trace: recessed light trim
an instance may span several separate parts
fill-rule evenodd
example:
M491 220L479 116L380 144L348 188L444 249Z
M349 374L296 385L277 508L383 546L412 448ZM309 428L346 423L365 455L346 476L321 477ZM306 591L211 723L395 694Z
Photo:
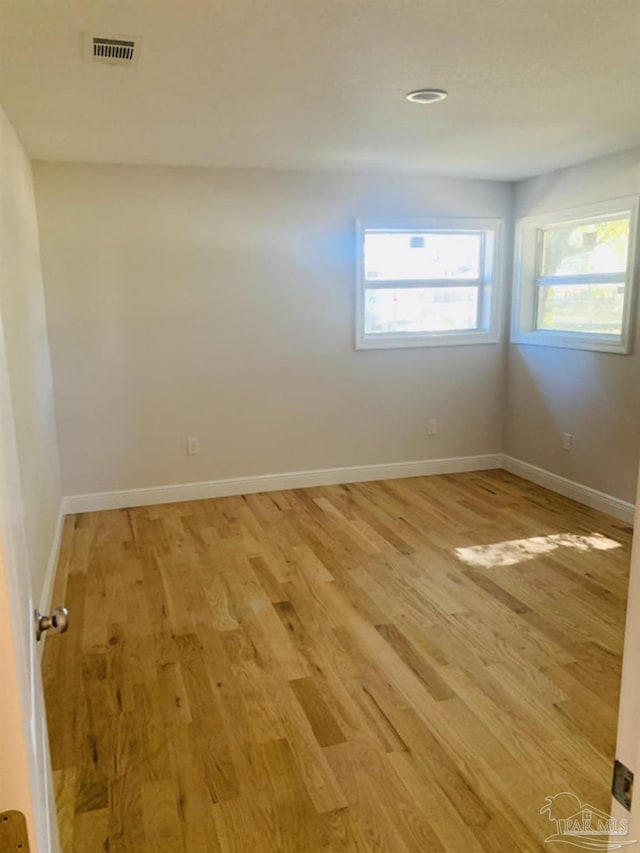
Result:
M448 96L448 92L442 89L428 88L411 91L406 95L406 99L412 103L425 104L435 103L443 100Z

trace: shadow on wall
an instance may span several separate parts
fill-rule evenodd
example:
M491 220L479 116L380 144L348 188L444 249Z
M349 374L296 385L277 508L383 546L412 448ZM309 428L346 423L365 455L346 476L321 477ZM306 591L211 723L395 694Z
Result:
M640 445L640 384L637 380L638 359L632 356L548 347L511 345L509 355L508 398L505 425L505 452L511 456L577 482L627 501L634 502ZM569 452L562 449L562 436L565 432L573 435L573 446Z
M560 406L553 404L557 396L566 396L567 387L561 395L561 388L566 379L555 377L557 369L553 361L558 350L516 345L511 345L509 353L509 373L505 439L505 450L507 454L543 468L553 470L568 477L574 472L569 459L565 460L555 450L555 443L560 448L559 436L564 431L568 431ZM571 385L570 378L566 384Z

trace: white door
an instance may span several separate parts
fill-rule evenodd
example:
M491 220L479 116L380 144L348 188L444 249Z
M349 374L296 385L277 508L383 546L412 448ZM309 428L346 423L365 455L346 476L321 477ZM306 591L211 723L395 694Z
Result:
M629 829L627 839L637 841L637 849L640 850L640 766L638 762L640 758L640 480L636 506L633 545L632 551L623 660L620 705L616 754L616 758L636 775L636 791L632 795L630 814L615 799L611 810L617 820L629 820ZM631 849L636 849L634 844Z
M12 810L23 812L27 818L30 850L39 853L58 853L59 847L39 657L35 636L34 604L28 564L12 404L9 388L4 342L0 326L0 812Z

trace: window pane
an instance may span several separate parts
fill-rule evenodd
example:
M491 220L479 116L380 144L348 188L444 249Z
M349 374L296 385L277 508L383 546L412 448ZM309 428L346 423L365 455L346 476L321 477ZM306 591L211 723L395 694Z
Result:
M477 328L478 298L478 287L452 287L381 289L377 290L367 289L365 293L365 334L398 333L442 332L461 330L472 330Z
M467 279L476 280L480 278L481 234L458 234L417 231L413 232L365 232L365 276L367 281L384 280L389 281L431 279Z
M629 238L629 217L587 224L571 225L543 230L542 276L611 273L626 272Z
M624 286L615 284L569 285L538 286L538 310L537 325L538 329L601 335L606 334L621 335L624 298Z

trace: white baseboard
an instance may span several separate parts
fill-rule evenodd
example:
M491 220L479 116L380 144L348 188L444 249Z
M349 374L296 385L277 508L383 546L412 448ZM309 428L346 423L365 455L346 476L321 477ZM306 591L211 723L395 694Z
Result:
M56 522L44 579L38 606L40 612L44 614L49 614L52 609L52 601L53 589L55 581L65 516L64 499L61 503ZM44 644L48 633L44 633L39 644L40 659L44 650ZM56 606L64 604L64 602L58 602Z
M500 453L482 455L326 469L236 478L135 489L66 496L62 503L62 513L69 514L177 502L335 484L475 471L501 468L530 481L631 524L634 519L634 505L630 503L565 478L531 464ZM44 591L50 597L61 530L60 522L57 528L55 548L56 556L48 568Z
M483 455L316 470L269 475L262 475L128 490L66 496L63 500L63 513L68 514L167 503L299 488L346 483L494 469L502 466L502 453Z
M551 472L507 455L502 456L502 467L507 471L562 495L573 499L592 508L608 514L633 526L635 505L555 474Z

